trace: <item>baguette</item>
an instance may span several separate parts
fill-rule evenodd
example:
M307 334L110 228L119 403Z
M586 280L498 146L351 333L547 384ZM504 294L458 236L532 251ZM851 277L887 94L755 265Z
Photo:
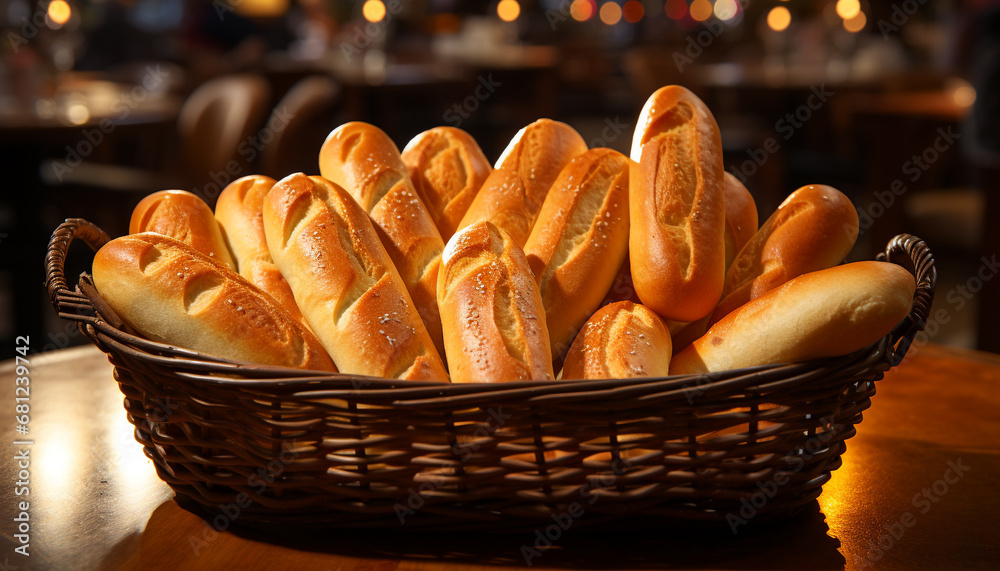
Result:
M801 274L830 267L843 261L852 248L858 235L859 221L857 213L849 199L835 188L822 185L809 185L800 188L788 196L739 253L727 273L721 300L712 313L708 323L709 327L733 310Z
M238 179L227 186L218 197L215 214L236 264L237 269L242 276L273 298L299 321L304 321L290 288L273 261L267 247L263 224L263 199L277 181L269 177L260 175L252 175Z
M621 301L601 308L586 322L567 354L561 379L587 379L657 377L668 375L671 353L671 338L666 325L656 313L643 306L627 301Z
M724 183L726 218L725 241L725 265L727 272L740 250L750 241L758 229L758 213L754 199L745 186L733 175L727 171L724 174Z
M445 249L438 285L438 300L441 312L447 355L453 382L498 382L522 380L550 380L554 378L544 311L538 288L522 250L508 234L486 220L462 229L452 237Z
M315 336L273 300L230 269L180 241L155 233L147 232L120 237L109 242L98 251L93 262L93 280L99 292L113 310L136 331L152 340L186 348L205 354L242 362L336 372L334 364Z
M575 158L562 170L548 194L524 249L541 294L553 356L559 364L580 328L595 311L611 287L627 255L629 226L628 197L629 158L606 147L589 150Z
M129 226L129 233L153 232L174 238L215 259L235 272L236 266L229 251L221 229L208 205L195 194L181 190L165 190L152 193L141 200L133 211Z
M636 291L642 302L667 320L688 322L697 320L707 315L719 301L725 273L725 200L721 140L715 119L703 102L686 89L676 86L667 86L652 94L642 111L633 142L632 157L634 161L630 178L630 255L631 271Z
M447 372L390 258L365 212L345 190L324 178L296 173L276 183L264 200L263 217L266 240L272 258L286 279L305 318L343 373L409 380L448 380Z
M757 298L729 314L717 323L704 335L674 357L670 369L670 374L697 374L769 364L799 362L812 359L845 355L869 345L888 334L909 312L916 287L914 277L903 267L887 262L861 261L804 274Z
M409 177L409 172L392 140L378 128L364 122L349 122L332 131L322 146L319 157L319 165L322 176L347 190L370 216L380 235L383 244L400 276L439 354L443 354L444 349L436 297L436 284L444 243L427 209L415 191Z
M519 247L523 247L529 236L539 211L550 188L563 168L570 160L586 151L587 147L581 136L571 127L563 123L545 119L539 119L520 130L510 142L497 162L495 169L486 180L459 225L460 229L480 221L489 221L507 233Z
M490 164L473 137L461 129L441 126L425 131L412 139L402 151L401 157L409 169L411 181L415 190L429 211L445 243L453 235L469 207L492 169Z

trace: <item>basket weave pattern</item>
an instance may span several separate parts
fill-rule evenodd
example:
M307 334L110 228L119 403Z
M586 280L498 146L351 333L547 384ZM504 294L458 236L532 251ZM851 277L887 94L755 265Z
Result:
M518 530L552 523L552 516L586 511L586 525L641 515L684 521L724 522L764 488L775 492L754 513L761 520L789 515L818 496L835 469L885 370L899 363L928 315L936 280L933 257L921 239L898 235L878 258L899 263L913 272L918 284L911 312L884 340L848 356L805 363L759 367L704 375L645 379L471 384L409 382L240 364L139 338L108 308L84 273L74 291L69 289L62 269L71 240L80 239L96 250L109 236L83 219L69 219L54 232L46 259L49 295L60 316L77 321L82 331L110 358L135 435L164 481L214 514L230 502L242 505L240 521L252 524L319 524L348 527Z

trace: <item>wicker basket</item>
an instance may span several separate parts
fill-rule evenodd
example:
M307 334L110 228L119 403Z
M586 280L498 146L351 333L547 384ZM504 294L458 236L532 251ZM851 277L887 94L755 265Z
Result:
M906 234L894 238L880 257L906 266L917 277L917 290L910 313L887 337L860 351L840 358L729 371L709 375L643 379L483 384L408 382L241 364L146 340L130 332L96 292L88 275L82 274L75 292L68 289L63 267L70 241L79 238L96 250L109 238L102 230L81 219L69 219L54 232L47 253L47 288L60 317L72 320L112 361L130 423L159 475L179 495L191 498L211 514L233 514L232 504L239 506L238 523L376 528L530 530L562 520L591 525L644 515L673 523L762 521L792 514L818 496L835 469L885 370L900 362L915 334L925 326L937 278L932 255L922 240Z

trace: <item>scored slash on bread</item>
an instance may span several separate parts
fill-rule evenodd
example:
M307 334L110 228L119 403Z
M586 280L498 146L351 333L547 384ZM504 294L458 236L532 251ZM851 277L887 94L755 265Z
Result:
M306 319L342 372L408 380L448 380L447 371L391 259L383 246L369 217L343 188L324 178L297 173L280 181L271 189L264 202L264 226L268 247L275 262L287 280Z
M129 233L153 232L179 240L205 255L213 258L229 268L235 270L236 265L226 244L222 231L209 206L195 194L181 190L162 190L144 197L134 209L129 223Z
M238 361L315 370L336 371L336 367L316 337L273 300L230 269L178 240L155 233L146 232L121 237L109 242L97 252L93 265L94 282L106 302L135 330L150 339L183 347L206 354Z
M587 151L587 145L579 134L569 125L548 119L540 119L520 130L510 142L498 160L495 169L486 180L459 225L460 229L480 221L489 221L510 235L518 247L523 247L531 232L540 209L550 188L565 165L575 157Z
M719 300L725 272L725 206L721 138L714 118L704 103L688 90L678 86L667 86L654 93L646 103L637 125L632 152L633 165L630 177L630 254L631 272L636 292L643 303L666 319L678 321L694 321L707 315Z
M402 279L416 309L439 354L443 354L444 348L436 297L437 275L444 243L430 214L413 187L407 167L393 141L377 127L363 122L349 122L330 132L320 151L319 164L321 175L346 190L369 215L392 262Z
M628 253L629 214L628 209L629 175L630 160L616 151L597 147L577 156L563 169L549 191L524 250L539 287L545 311L551 349L557 368L581 326L594 312L611 287Z
M427 208L445 242L453 235L486 179L492 171L492 167L473 137L464 131L454 127L436 127L419 134L408 143L401 153L403 161L409 169L411 181L415 190Z
M508 234L488 221L481 221L464 228L453 236L446 247L438 284L438 303L440 307L449 367L453 382L497 382L523 380L550 380L554 378L545 314L538 288L523 252Z
M587 320L567 354L562 375L562 380L649 377L668 376L671 354L671 337L666 325L656 313L646 307L627 301L620 301L603 307Z
M271 296L297 319L306 323L286 281L274 263L267 247L263 224L263 202L266 195L277 181L269 177L260 175L252 175L238 179L226 186L217 200L215 214L237 266L239 274Z

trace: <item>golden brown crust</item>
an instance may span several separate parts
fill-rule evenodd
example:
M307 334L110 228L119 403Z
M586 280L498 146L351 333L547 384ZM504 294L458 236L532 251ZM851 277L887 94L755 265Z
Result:
M725 252L727 272L738 253L753 236L758 228L758 213L754 199L745 186L733 175L727 171L724 174L725 205L726 211Z
M412 139L400 154L410 173L410 178L414 188L428 210L445 242L454 234L467 210L492 170L491 165L472 136L458 128L441 126L423 132Z
M775 212L761 227L739 253L727 273L721 300L710 316L709 327L733 310L801 274L826 268L841 262L851 250L858 235L858 216L850 200L836 189L823 185L809 185L800 188L787 197Z
M444 351L436 299L437 275L444 244L430 214L414 189L409 177L409 172L392 140L377 127L363 122L349 122L331 132L320 151L319 164L322 176L345 189L369 215L379 231L383 245L400 276L438 352Z
M230 269L235 270L236 265L229 251L221 229L208 205L195 194L181 190L166 190L153 193L142 199L133 211L129 226L129 233L153 232L174 238L215 259Z
M633 148L633 165L630 180L630 255L631 271L636 291L642 302L667 320L692 321L707 315L719 300L725 271L725 201L720 134L714 118L701 100L682 87L668 85L654 93L647 102L639 121Z
M240 274L256 286L273 297L298 320L303 321L300 309L296 305L290 288L271 258L266 242L263 224L263 199L277 181L269 177L261 175L249 175L230 183L220 194L216 204L215 216L222 229Z
M306 319L342 372L389 378L448 381L447 373L398 273L383 246L368 216L345 190L324 178L297 173L279 181L266 197L264 205L264 224L268 247L275 262L287 280Z
M194 350L206 354L245 362L317 370L336 371L333 362L314 335L266 295L230 269L179 241L163 235L148 232L121 237L106 244L95 256L92 275L98 290L114 311L140 333L150 339Z
M674 357L670 374L696 374L775 363L789 363L848 354L869 345L889 333L910 310L916 283L911 273L900 266L886 262L865 261L847 264L800 275L733 311L717 323L704 335Z
M621 301L603 307L587 321L573 343L567 355L561 379L590 379L613 378L651 377L667 376L671 357L671 338L666 325L656 313L643 306L627 301Z
M453 382L500 382L522 380L550 380L554 378L544 311L536 283L523 253L508 235L491 223L482 221L465 228L454 235L446 247L438 284L438 295L449 365Z
M509 144L497 164L496 168L488 177L459 225L460 229L479 221L489 221L509 234L516 244L521 247L526 243L546 195L562 169L570 160L586 151L587 147L581 136L571 127L563 123L546 119L539 119L519 131Z
M611 149L599 148L590 150L575 158L562 170L547 196L524 250L539 287L546 314L546 320L553 357L560 362L580 328L599 306L611 287L627 255L629 226L628 197L629 158Z

